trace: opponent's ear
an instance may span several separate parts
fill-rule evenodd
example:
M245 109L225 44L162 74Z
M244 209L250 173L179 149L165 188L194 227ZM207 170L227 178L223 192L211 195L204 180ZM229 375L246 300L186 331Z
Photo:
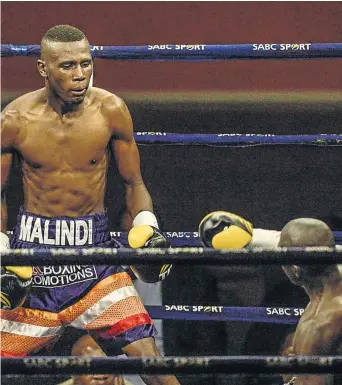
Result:
M299 280L301 277L301 270L299 266L298 265L294 265L292 266L293 268L293 272L297 279Z
M38 71L42 77L46 78L47 76L46 69L46 65L45 61L39 59L38 61L37 59L37 67Z

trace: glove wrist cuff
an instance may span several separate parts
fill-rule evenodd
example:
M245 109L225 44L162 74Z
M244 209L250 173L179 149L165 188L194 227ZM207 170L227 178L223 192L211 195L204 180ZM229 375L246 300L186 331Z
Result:
M279 231L274 230L258 229L254 229L252 241L250 244L250 246L254 247L273 248L277 247L279 242L281 232Z
M155 215L150 211L145 210L140 212L136 215L136 216L133 221L133 226L145 225L149 225L158 229L159 229L159 227L157 219Z
M0 248L4 248L9 249L10 247L9 237L4 233L2 232L0 232Z

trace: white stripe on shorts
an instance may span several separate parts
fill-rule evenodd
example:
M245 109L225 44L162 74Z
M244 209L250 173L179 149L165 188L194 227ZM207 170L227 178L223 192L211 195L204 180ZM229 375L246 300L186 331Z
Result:
M0 330L3 332L30 337L51 337L60 334L63 328L62 326L54 327L49 327L33 325L14 321L10 321L2 319L0 323Z
M109 308L109 307L118 302L129 297L138 296L138 294L134 286L125 286L114 291L102 298L73 321L70 325L77 328L82 328L93 321Z

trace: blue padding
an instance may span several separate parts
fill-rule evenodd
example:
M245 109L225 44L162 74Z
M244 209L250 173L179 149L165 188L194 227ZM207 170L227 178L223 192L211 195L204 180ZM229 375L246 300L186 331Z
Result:
M247 145L262 144L272 144L276 145L283 144L308 144L320 146L327 145L342 145L342 134L326 134L304 135L285 135L263 134L225 134L221 133L213 134L185 134L158 132L137 132L134 134L135 140L139 143L189 144L194 145L198 144L207 145L213 144L218 145L239 145L243 144Z
M265 307L235 307L215 306L193 305L166 305L162 306L145 306L152 319L160 319L185 320L194 321L234 321L255 322L266 323L289 324L296 324L304 310L303 308Z
M171 44L139 46L109 46L91 45L92 55L95 57L120 60L143 61L198 61L240 59L297 59L330 58L342 58L342 43L299 43L297 44L244 44L222 45L210 45L200 44L196 45L184 44ZM39 45L27 45L1 44L1 56L40 56L40 49Z

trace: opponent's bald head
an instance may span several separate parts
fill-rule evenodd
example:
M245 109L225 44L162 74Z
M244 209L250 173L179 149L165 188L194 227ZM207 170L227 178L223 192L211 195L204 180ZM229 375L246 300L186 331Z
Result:
M282 230L279 243L279 247L320 247L318 246L334 247L335 243L334 236L330 228L323 222L319 220L311 218L298 218L287 223ZM294 284L306 287L311 283L318 278L328 274L332 271L333 267L332 265L312 265L306 266L290 265L286 265L281 267Z
M49 47L54 43L65 43L86 40L87 42L87 38L83 32L76 28L72 26L68 25L56 25L47 31L43 37L41 41L40 47L41 51L41 57L44 61L44 56Z
M334 236L331 230L327 224L317 219L309 218L298 218L287 223L282 230L281 233L279 244L280 247L300 247L321 246L334 247L335 243Z

